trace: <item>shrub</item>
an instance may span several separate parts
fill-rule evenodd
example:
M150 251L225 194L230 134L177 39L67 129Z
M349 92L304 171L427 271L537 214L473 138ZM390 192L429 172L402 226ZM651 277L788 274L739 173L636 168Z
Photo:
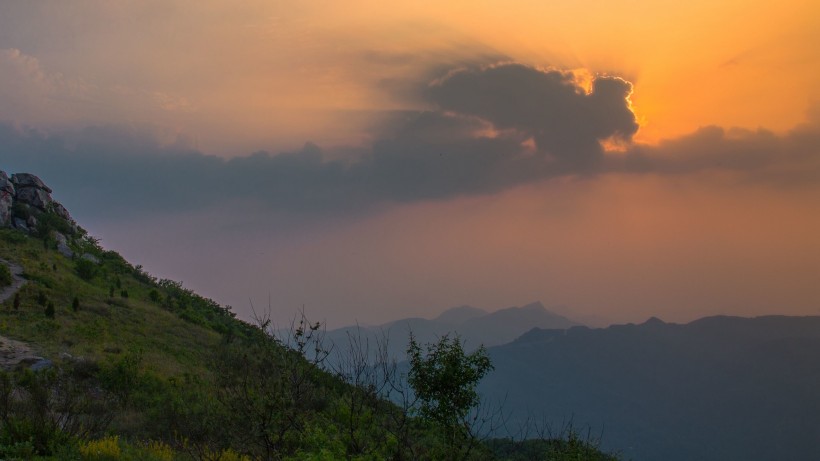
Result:
M97 265L93 262L86 259L81 258L77 260L75 268L78 275L80 277L84 280L89 281L95 277L98 271Z
M0 288L8 286L12 284L13 280L12 274L9 268L6 264L0 263Z
M48 304L45 310L45 313L46 317L54 319L55 315L55 307L53 302L48 302Z
M38 293L37 302L39 305L45 307L47 302L47 298L44 292L43 291L39 291Z
M121 456L121 450L118 436L110 436L102 439L85 442L79 445L79 450L84 460L89 460L112 461L119 460Z
M76 312L79 310L80 306L80 302L77 296L76 295L73 299L72 304L72 309Z
M18 311L20 306L21 301L20 300L20 295L18 291L17 293L15 293L13 301L13 309L16 311Z
M173 461L174 457L174 450L168 445L163 442L159 441L149 441L145 446L144 451L153 459L160 461Z

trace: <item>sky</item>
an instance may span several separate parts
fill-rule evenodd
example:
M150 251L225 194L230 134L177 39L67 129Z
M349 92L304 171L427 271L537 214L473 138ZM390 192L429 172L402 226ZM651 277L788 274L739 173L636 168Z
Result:
M591 325L643 321L652 316L681 323L708 315L820 315L820 34L820 3L809 1L650 1L454 2L296 1L42 1L0 2L0 170L40 175L79 223L109 247L158 277L171 278L250 317L251 309L269 309L276 322L285 323L300 309L326 325L375 324L407 316L433 317L446 308L466 304L490 310L541 300L548 308Z

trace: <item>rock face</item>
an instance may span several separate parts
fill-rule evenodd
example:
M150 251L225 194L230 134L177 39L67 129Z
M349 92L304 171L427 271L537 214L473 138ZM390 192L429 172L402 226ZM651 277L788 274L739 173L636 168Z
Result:
M15 194L15 188L12 182L8 177L5 172L0 171L0 227L6 227L10 225L12 221L12 207Z
M30 234L44 232L38 225L48 214L55 215L68 225L60 227L64 230L71 229L67 234L76 234L78 230L76 223L72 220L66 208L51 197L52 190L37 176L27 173L17 173L10 176L0 170L0 228L14 228ZM60 236L51 235L57 239L58 250L67 257L72 257L73 253L69 247L67 236L55 231L45 229ZM53 216L49 222L54 223Z

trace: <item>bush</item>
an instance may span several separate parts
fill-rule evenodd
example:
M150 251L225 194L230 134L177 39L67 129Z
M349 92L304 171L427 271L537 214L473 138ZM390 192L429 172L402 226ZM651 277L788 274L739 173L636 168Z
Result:
M13 280L12 274L9 268L6 264L0 263L0 288L9 286L12 284Z
M55 307L53 302L48 302L48 304L45 310L45 313L46 317L54 319L55 315Z
M82 443L79 446L79 450L84 460L110 460L115 461L120 459L121 455L121 450L118 436L110 436L99 440L94 440Z
M98 271L97 265L93 262L86 259L82 259L77 260L75 268L78 276L84 280L89 281L95 277Z

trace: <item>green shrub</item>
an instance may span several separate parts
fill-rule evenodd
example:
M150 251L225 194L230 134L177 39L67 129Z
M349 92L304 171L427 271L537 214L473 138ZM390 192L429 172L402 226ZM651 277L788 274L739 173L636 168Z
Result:
M46 317L54 319L55 315L55 308L54 303L49 301L47 306L45 310L45 313Z
M4 229L0 231L0 237L8 243L17 244L23 243L27 240L28 236L21 231L14 229Z
M8 286L12 284L13 280L12 274L9 268L6 264L0 263L0 288Z
M77 260L75 268L78 275L80 277L84 280L89 281L97 275L98 269L97 265L93 262L82 258Z

